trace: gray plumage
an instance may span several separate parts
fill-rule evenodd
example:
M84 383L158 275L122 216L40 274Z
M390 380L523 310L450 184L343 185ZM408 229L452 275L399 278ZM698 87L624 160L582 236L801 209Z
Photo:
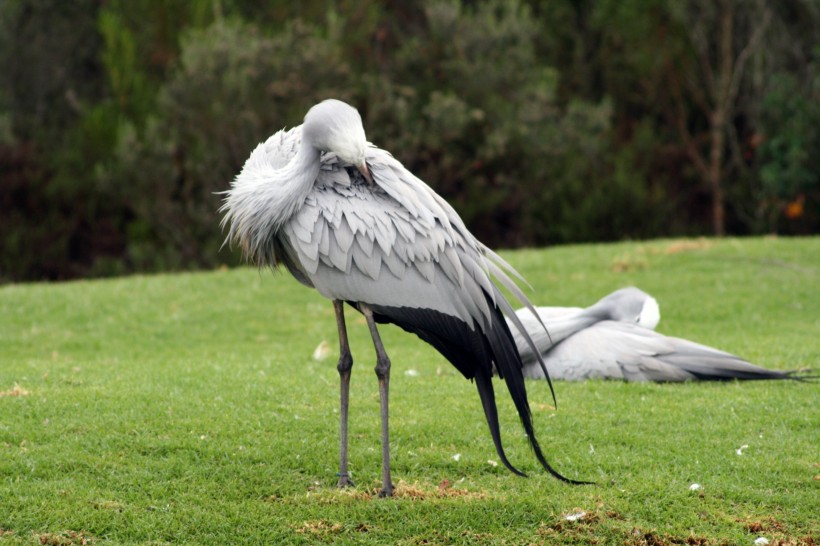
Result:
M347 388L352 360L347 342L342 302L346 302L365 315L377 353L377 367L382 401L383 495L391 494L387 429L387 397L390 363L379 339L376 323L393 323L431 343L469 379L475 380L497 452L508 469L520 474L507 460L501 442L491 379L494 362L505 381L538 461L552 474L569 482L548 465L534 436L522 372L522 364L504 314L519 331L520 342L536 350L513 309L492 279L533 309L509 275L521 278L510 265L474 238L450 205L388 153L367 142L358 111L343 102L329 99L311 108L301 126L274 134L254 150L224 198L222 226L228 228L227 240L238 245L248 260L262 266L283 264L298 280L334 302L339 333L342 423L340 485L348 485L347 458Z
M735 355L680 338L666 336L654 331L660 317L657 302L648 294L636 288L626 288L614 292L587 308L538 307L537 313L549 330L552 339L547 338L535 324L528 311L519 311L521 321L530 333L553 379L574 380L599 379L620 379L628 381L672 382L694 380L769 379L785 379L794 377L794 373L767 369L755 365ZM524 376L531 378L545 378L535 355L524 340L515 337L525 365Z

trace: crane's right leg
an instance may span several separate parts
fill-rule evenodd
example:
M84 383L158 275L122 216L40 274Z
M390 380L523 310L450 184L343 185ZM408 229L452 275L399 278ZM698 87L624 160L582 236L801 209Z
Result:
M375 369L379 384L382 437L382 487L379 493L379 497L391 497L393 493L393 486L391 478L390 463L388 408L389 380L391 363L382 343L380 337L372 311L369 306L359 303L359 309L364 314L370 331L377 357L377 363Z
M353 361L348 342L343 308L344 302L340 300L333 301L336 318L340 348L340 355L337 367L340 377L340 465L338 487L342 488L354 485L349 476L348 467L348 419L349 397L349 385Z

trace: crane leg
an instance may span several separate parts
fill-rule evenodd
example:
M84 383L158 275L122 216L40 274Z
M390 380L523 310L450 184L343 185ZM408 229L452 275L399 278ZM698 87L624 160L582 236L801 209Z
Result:
M359 304L359 308L365 316L375 348L377 359L375 370L379 384L382 445L382 488L379 493L379 497L388 497L393 495L393 486L391 478L390 461L388 407L389 381L391 363L382 344L371 309L367 305Z
M339 478L337 486L341 488L355 485L349 477L348 466L348 420L349 398L349 386L352 366L353 362L348 341L343 308L344 303L340 300L334 300L333 304L336 317L340 348L340 355L337 367L340 377L340 461Z

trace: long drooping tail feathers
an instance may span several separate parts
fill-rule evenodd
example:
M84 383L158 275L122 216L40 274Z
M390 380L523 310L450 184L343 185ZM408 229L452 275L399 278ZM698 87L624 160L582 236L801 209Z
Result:
M500 429L496 404L495 405L494 390L492 384L491 376L483 373L477 373L474 379L482 404L493 442L499 457L504 465L511 471L519 476L526 477L526 474L520 471L509 462L504 451L500 435Z
M520 357L506 322L500 311L496 307L496 315L492 329L484 334L490 346L498 375L504 379L523 426L531 447L538 461L548 472L561 481L574 484L588 484L592 482L569 479L557 472L546 460L535 435L523 374ZM483 386L477 372L476 381L494 441L499 436L497 415L493 399L491 412L486 411L489 402L484 399L492 396L492 387ZM499 456L504 460L499 438L496 446ZM507 467L516 472L506 461ZM489 384L489 373L485 379ZM490 420L494 416L494 422Z
M562 481L575 484L589 483L566 478L550 466L543 454L535 435L523 374L522 363L511 333L499 307L492 304L493 313L492 324L484 330L476 324L471 327L458 318L428 309L418 309L403 307L389 307L373 305L375 321L393 323L410 332L414 333L434 347L467 378L475 381L495 448L504 465L517 475L526 475L510 463L502 446L498 414L491 380L494 364L499 376L504 379L531 446L540 464L551 474Z
M510 273L529 286L525 279L509 264L493 251L487 247L482 245L483 251L488 258L487 263L488 270L504 287L511 291L536 319L548 339L551 337L549 331L536 310L532 304L512 279L510 279L506 272ZM498 288L494 286L494 300L502 312L518 331L525 343L535 356L542 372L547 380L554 404L557 409L557 400L551 378L541 353L537 350L533 340L514 310Z

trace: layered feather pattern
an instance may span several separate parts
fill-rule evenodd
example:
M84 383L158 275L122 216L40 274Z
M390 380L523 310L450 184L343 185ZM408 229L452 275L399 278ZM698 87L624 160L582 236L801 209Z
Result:
M512 267L474 238L452 207L387 152L370 145L365 154L372 182L334 153L321 153L313 183L300 194L294 188L286 205L287 217L281 215L282 204L273 194L287 190L278 186L278 173L292 165L304 147L299 127L275 134L255 150L225 198L223 224L229 225L228 240L238 244L250 262L274 267L282 262L299 281L314 288L329 299L369 305L379 322L394 323L431 344L466 377L476 382L496 449L507 467L520 474L504 456L491 380L494 367L504 379L535 454L542 465L559 478L565 479L548 465L535 438L519 353L505 319L505 314L539 360L535 346L495 282L511 291L531 310L532 306L510 276L520 277Z

